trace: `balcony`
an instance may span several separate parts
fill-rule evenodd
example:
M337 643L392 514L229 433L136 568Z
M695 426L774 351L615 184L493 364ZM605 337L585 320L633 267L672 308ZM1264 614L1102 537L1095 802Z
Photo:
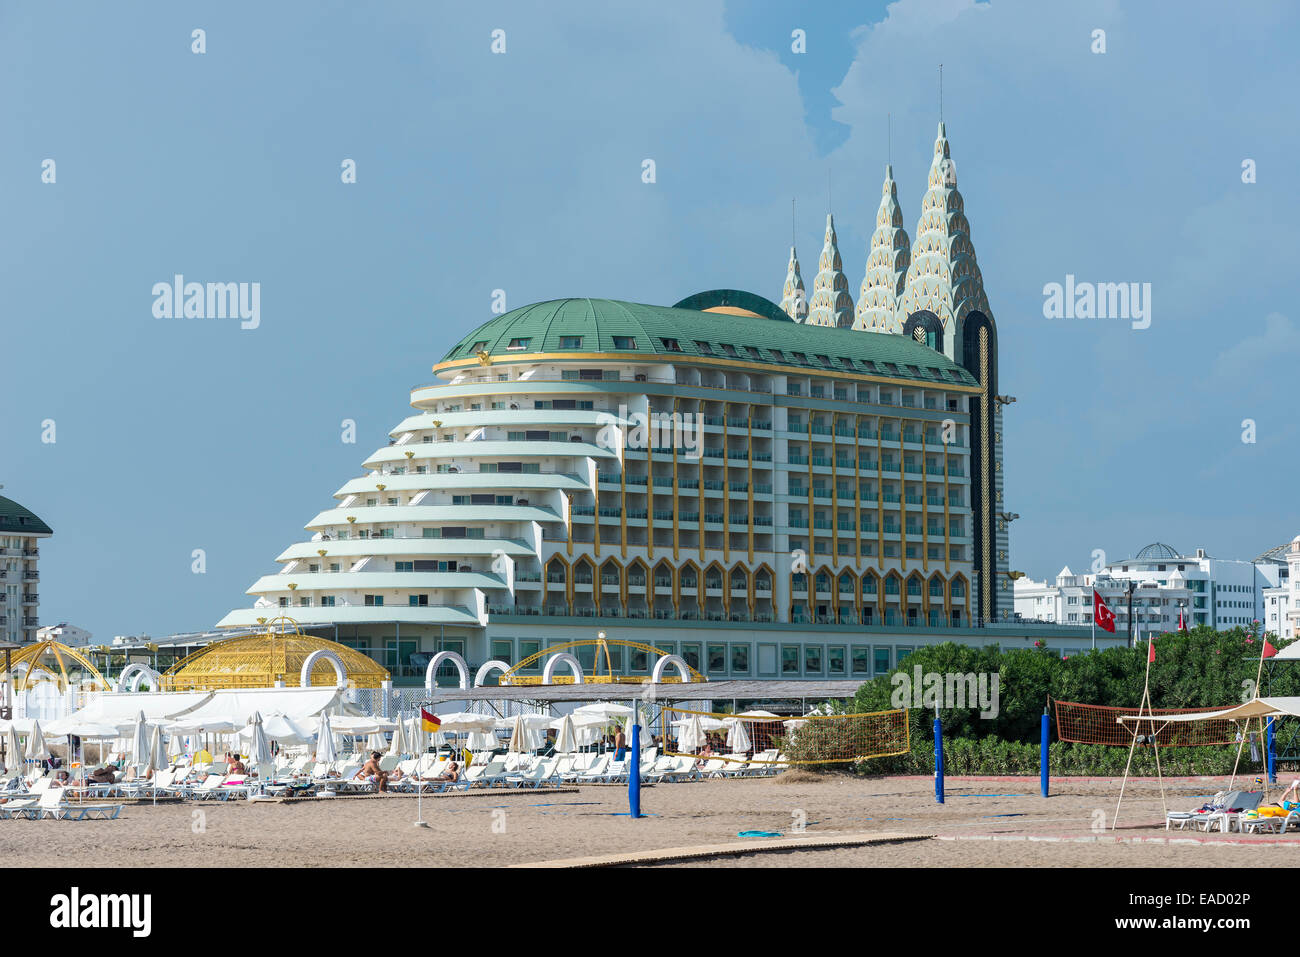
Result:
M22 603L25 605L35 605L39 603L38 594L33 592L31 593L25 593L22 597Z
M23 573L22 581L27 582L39 582L39 572L33 570L28 570Z

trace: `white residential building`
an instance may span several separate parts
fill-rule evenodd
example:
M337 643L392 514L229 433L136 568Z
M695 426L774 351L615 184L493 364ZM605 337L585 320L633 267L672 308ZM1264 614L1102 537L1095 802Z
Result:
M1248 626L1255 620L1264 621L1266 602L1274 589L1289 578L1286 564L1273 550L1252 561L1213 559L1200 547L1191 555L1184 555L1167 545L1153 542L1133 557L1110 563L1100 573L1076 575L1067 565L1052 582L1021 579L1015 582L1015 610L1021 619L1066 624L1092 624L1092 590L1096 589L1116 615L1117 630L1127 632L1129 623L1129 592L1131 587L1134 625L1139 632L1177 630L1181 613L1188 628L1204 624L1220 630Z
M1271 550L1264 555L1284 558L1287 563L1281 570L1281 577L1278 585L1264 589L1264 614L1262 619L1265 629L1283 639L1292 639L1300 636L1300 568L1300 535L1291 542Z
M11 499L0 496L0 638L17 643L34 642L38 626L39 541L52 534L51 528L31 511Z
M93 634L86 630L63 622L58 624L40 627L37 631L37 641L56 641L71 647L85 647L90 644Z

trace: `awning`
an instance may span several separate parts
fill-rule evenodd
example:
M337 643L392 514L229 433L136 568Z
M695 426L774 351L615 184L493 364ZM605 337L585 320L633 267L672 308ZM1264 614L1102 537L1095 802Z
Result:
M1118 717L1117 721L1123 723L1149 722L1153 721L1163 723L1167 722L1176 723L1210 720L1225 720L1236 721L1276 715L1289 715L1300 716L1300 697L1269 697L1255 699L1235 707L1173 714L1140 715L1126 715Z

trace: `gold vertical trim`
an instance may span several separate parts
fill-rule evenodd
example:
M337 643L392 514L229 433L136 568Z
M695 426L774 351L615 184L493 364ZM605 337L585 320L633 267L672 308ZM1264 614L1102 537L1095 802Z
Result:
M832 551L834 560L839 561L838 497L838 474L837 470L838 450L836 428L839 412L831 412L831 458L832 478L831 501L832 523Z
M723 411L722 439L723 443L723 520L723 562L730 562L730 474L729 423L728 425L730 403L724 401L722 405ZM729 588L723 590L729 592Z
M922 421L918 423L920 428L922 455L920 465L922 478L921 482L922 500L921 510L922 520L922 566L923 574L928 576L929 572L928 545L928 520L929 516L928 487L929 483L926 444L925 423ZM928 594L928 580L926 588Z
M747 407L747 502L750 519L747 540L748 544L747 553L747 561L752 566L754 562L755 513L753 463L753 406L751 402ZM753 578L752 573L750 577L751 593L751 619L753 616Z
M852 446L854 458L854 508L855 564L855 577L859 577L863 558L862 554L861 499L861 465L860 458L861 452L859 438L860 418L859 414L853 414L853 441ZM857 607L854 612L860 614L861 598L859 581L859 593L856 599Z
M672 450L672 544L674 562L679 561L679 479L677 442L674 440ZM672 415L677 422L679 414L679 399L674 398ZM674 607L677 608L677 595L675 586L674 591ZM701 444L703 441L703 430L701 425ZM649 446L652 451L654 446Z

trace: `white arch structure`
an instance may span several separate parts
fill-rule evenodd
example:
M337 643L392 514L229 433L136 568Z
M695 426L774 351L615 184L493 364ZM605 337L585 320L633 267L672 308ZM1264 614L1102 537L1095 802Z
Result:
M333 666L336 676L336 686L341 687L346 686L346 669L342 660L337 653L329 649L321 648L310 653L303 663L300 675L300 687L309 687L311 682L311 673L317 663L323 660L328 662Z
M584 684L584 675L580 664L576 657L567 652L559 652L548 657L543 673L542 683L546 685L552 684L555 670L561 666L567 666L573 674L575 684Z
M500 670L503 674L509 672L511 666L506 662L499 660L491 660L482 665L478 670L474 679L474 687L482 687L486 679L493 670Z
M120 692L136 692L143 681L148 680L152 689L156 691L160 689L161 675L147 665L139 662L127 665L118 676L115 691Z
M445 661L450 661L455 667L459 675L459 688L463 690L470 688L469 668L464 658L456 652L446 650L435 653L427 666L425 680L425 689L431 693L435 687L435 677L438 667Z
M657 683L661 682L665 671L671 666L676 668L682 682L686 683L692 681L688 666L683 658L675 654L660 657L652 670L651 683Z

